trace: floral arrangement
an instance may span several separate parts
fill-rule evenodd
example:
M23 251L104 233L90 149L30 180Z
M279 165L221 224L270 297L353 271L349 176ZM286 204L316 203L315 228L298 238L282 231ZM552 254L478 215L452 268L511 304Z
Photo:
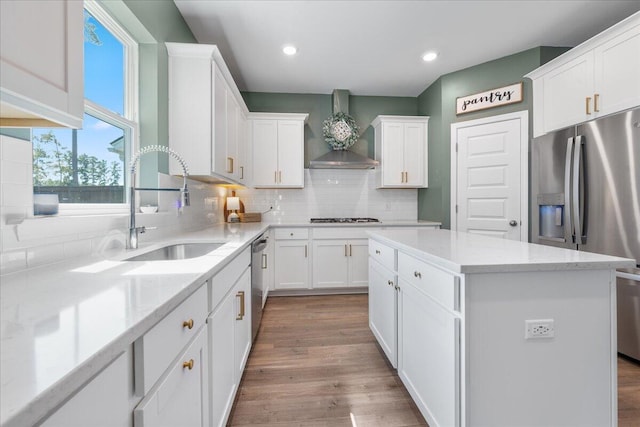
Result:
M358 140L359 134L359 128L352 117L342 112L339 112L326 119L323 123L323 134L327 143L331 146L333 150L346 150L354 144Z

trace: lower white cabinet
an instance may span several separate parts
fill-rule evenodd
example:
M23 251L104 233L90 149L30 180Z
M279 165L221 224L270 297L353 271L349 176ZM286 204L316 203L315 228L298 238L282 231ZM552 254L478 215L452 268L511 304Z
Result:
M131 427L131 409L133 401L133 374L132 351L128 350L117 358L54 413L39 425L45 427L84 427L88 426L105 427Z
M372 257L369 262L369 324L370 328L393 367L397 369L397 278L396 274L383 266Z
M285 289L305 289L309 288L309 279L310 257L308 234L308 229L304 228L297 229L275 229L275 236L274 287L276 290Z
M313 288L352 287L367 286L368 282L368 270L367 266L368 254L368 245L366 239L356 239L352 240L313 240Z
M211 411L211 426L222 426L226 425L251 347L251 280L248 264L243 264L245 267L240 276L227 274L227 270L233 270L238 267L232 263L212 278L212 287L225 286L227 283L217 283L218 279L228 281L234 281L233 287L214 308L207 321L208 325L210 351L209 351ZM244 259L242 254L239 258Z
M415 286L400 278L398 288L399 301L398 314L398 374L416 403L422 411L430 426L460 426L460 380L460 350L459 346L460 332L460 319L444 308Z
M171 427L175 426L192 427L209 427L208 373L207 340L206 328L201 327L195 338L182 354L174 361L169 370L137 407L134 412L134 423L136 427L162 426Z

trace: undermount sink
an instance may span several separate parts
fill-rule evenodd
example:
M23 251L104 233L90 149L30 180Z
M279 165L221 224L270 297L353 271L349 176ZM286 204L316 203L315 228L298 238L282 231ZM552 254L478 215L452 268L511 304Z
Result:
M163 247L135 256L125 259L125 261L156 261L177 260L181 260L199 257L204 255L224 245L224 243L182 243L180 244L174 244Z

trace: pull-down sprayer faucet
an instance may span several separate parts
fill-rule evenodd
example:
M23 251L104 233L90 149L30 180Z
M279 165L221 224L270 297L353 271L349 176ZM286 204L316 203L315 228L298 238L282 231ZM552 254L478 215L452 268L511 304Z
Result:
M167 147L158 145L154 145L144 147L135 153L130 163L130 211L128 245L129 250L138 248L138 233L144 233L146 229L144 226L140 227L136 227L135 222L136 205L135 200L136 191L180 191L181 195L180 204L180 209L184 206L190 206L189 191L187 187L187 182L188 170L185 162L179 154ZM183 172L183 188L143 188L135 187L136 175L136 166L140 157L151 152L163 152L168 154L175 158L181 165Z

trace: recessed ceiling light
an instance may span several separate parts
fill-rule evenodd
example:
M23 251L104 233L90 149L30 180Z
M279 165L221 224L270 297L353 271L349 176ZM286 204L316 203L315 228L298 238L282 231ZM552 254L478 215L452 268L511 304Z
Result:
M296 46L288 45L283 47L283 53L290 56L296 54L297 52Z
M432 61L436 59L438 55L436 52L427 52L422 58L423 60L427 62Z

